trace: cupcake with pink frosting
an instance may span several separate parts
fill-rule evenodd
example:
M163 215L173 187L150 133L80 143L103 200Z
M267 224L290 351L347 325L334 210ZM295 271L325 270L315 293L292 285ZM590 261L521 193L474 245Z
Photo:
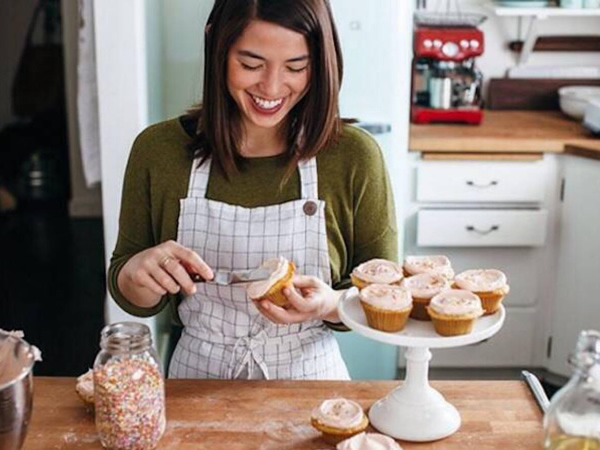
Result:
M450 261L445 255L426 255L424 256L410 256L406 257L403 264L404 276L408 277L411 276L423 273L438 274L443 276L450 280L454 277L454 271Z
M283 257L266 259L260 267L260 269L268 269L271 275L266 279L250 283L247 288L246 292L251 300L256 301L266 299L279 306L283 306L288 302L287 298L283 292L284 289L293 287L292 279L295 271L295 265Z
M368 323L370 327L381 331L395 332L400 330L405 326L413 306L410 292L400 286L380 284L371 284L360 291L359 296L360 303L364 311Z
M445 277L439 274L431 273L422 273L403 279L401 286L410 292L413 302L413 308L410 314L410 317L418 320L429 321L431 320L426 308L429 305L431 298L443 291L450 289L451 287L450 281Z
M367 427L369 423L368 419L361 406L355 402L341 397L322 401L321 405L313 410L311 416L311 425L322 433L323 440L330 445L335 445L344 440L364 431Z
M402 448L395 440L388 436L378 433L370 433L362 432L337 444L336 450L402 450Z
M361 289L371 284L399 284L403 277L402 267L398 263L383 259L372 259L355 267L351 274L351 278L353 285Z
M474 270L469 270L462 272L455 277L454 282L455 287L472 292L480 298L485 314L487 315L495 313L500 307L502 301L509 291L509 287L506 276L503 272L495 269L478 269Z
M475 321L478 317L482 316L484 312L479 297L470 291L451 289L442 292L432 298L427 310L431 318L436 332L443 336L452 336L468 334L472 331Z

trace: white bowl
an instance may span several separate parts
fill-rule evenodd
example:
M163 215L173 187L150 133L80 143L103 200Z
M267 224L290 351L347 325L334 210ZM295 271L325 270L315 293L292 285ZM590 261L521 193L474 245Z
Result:
M559 104L562 112L571 117L579 120L583 119L585 113L585 109L588 102L593 99L600 99L600 86L566 86L558 89L559 99Z
M589 101L586 107L585 112L583 124L589 130L594 134L600 136L600 99L594 99Z

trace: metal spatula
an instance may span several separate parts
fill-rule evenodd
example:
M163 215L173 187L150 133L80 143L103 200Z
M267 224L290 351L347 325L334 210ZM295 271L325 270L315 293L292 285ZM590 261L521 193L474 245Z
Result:
M214 272L214 278L208 281L220 285L228 285L262 280L266 279L271 275L272 271L264 268L255 269L234 271L218 271ZM189 273L194 282L201 282L206 281L198 273Z

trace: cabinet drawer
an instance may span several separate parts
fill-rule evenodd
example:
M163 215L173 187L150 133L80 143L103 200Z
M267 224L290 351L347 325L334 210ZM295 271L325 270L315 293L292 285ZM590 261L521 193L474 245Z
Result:
M417 225L417 245L423 247L482 247L497 246L504 247L533 246L541 246L545 243L547 216L547 210L526 210L438 209L423 209L418 212Z
M466 162L429 162L420 164L417 168L417 179L416 196L418 202L513 202L538 203L544 201L545 181L543 165L539 162Z
M431 363L432 367L519 367L531 365L533 360L533 347L534 335L535 309L513 309L507 308L507 314L505 322L501 330L489 339L480 343L463 347L443 349L432 349L432 358Z

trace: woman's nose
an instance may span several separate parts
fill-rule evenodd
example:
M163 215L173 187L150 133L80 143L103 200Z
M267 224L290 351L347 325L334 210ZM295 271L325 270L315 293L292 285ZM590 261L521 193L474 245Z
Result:
M261 84L262 90L269 98L273 98L277 97L280 92L280 88L282 83L279 70L275 68L269 68L265 73Z

